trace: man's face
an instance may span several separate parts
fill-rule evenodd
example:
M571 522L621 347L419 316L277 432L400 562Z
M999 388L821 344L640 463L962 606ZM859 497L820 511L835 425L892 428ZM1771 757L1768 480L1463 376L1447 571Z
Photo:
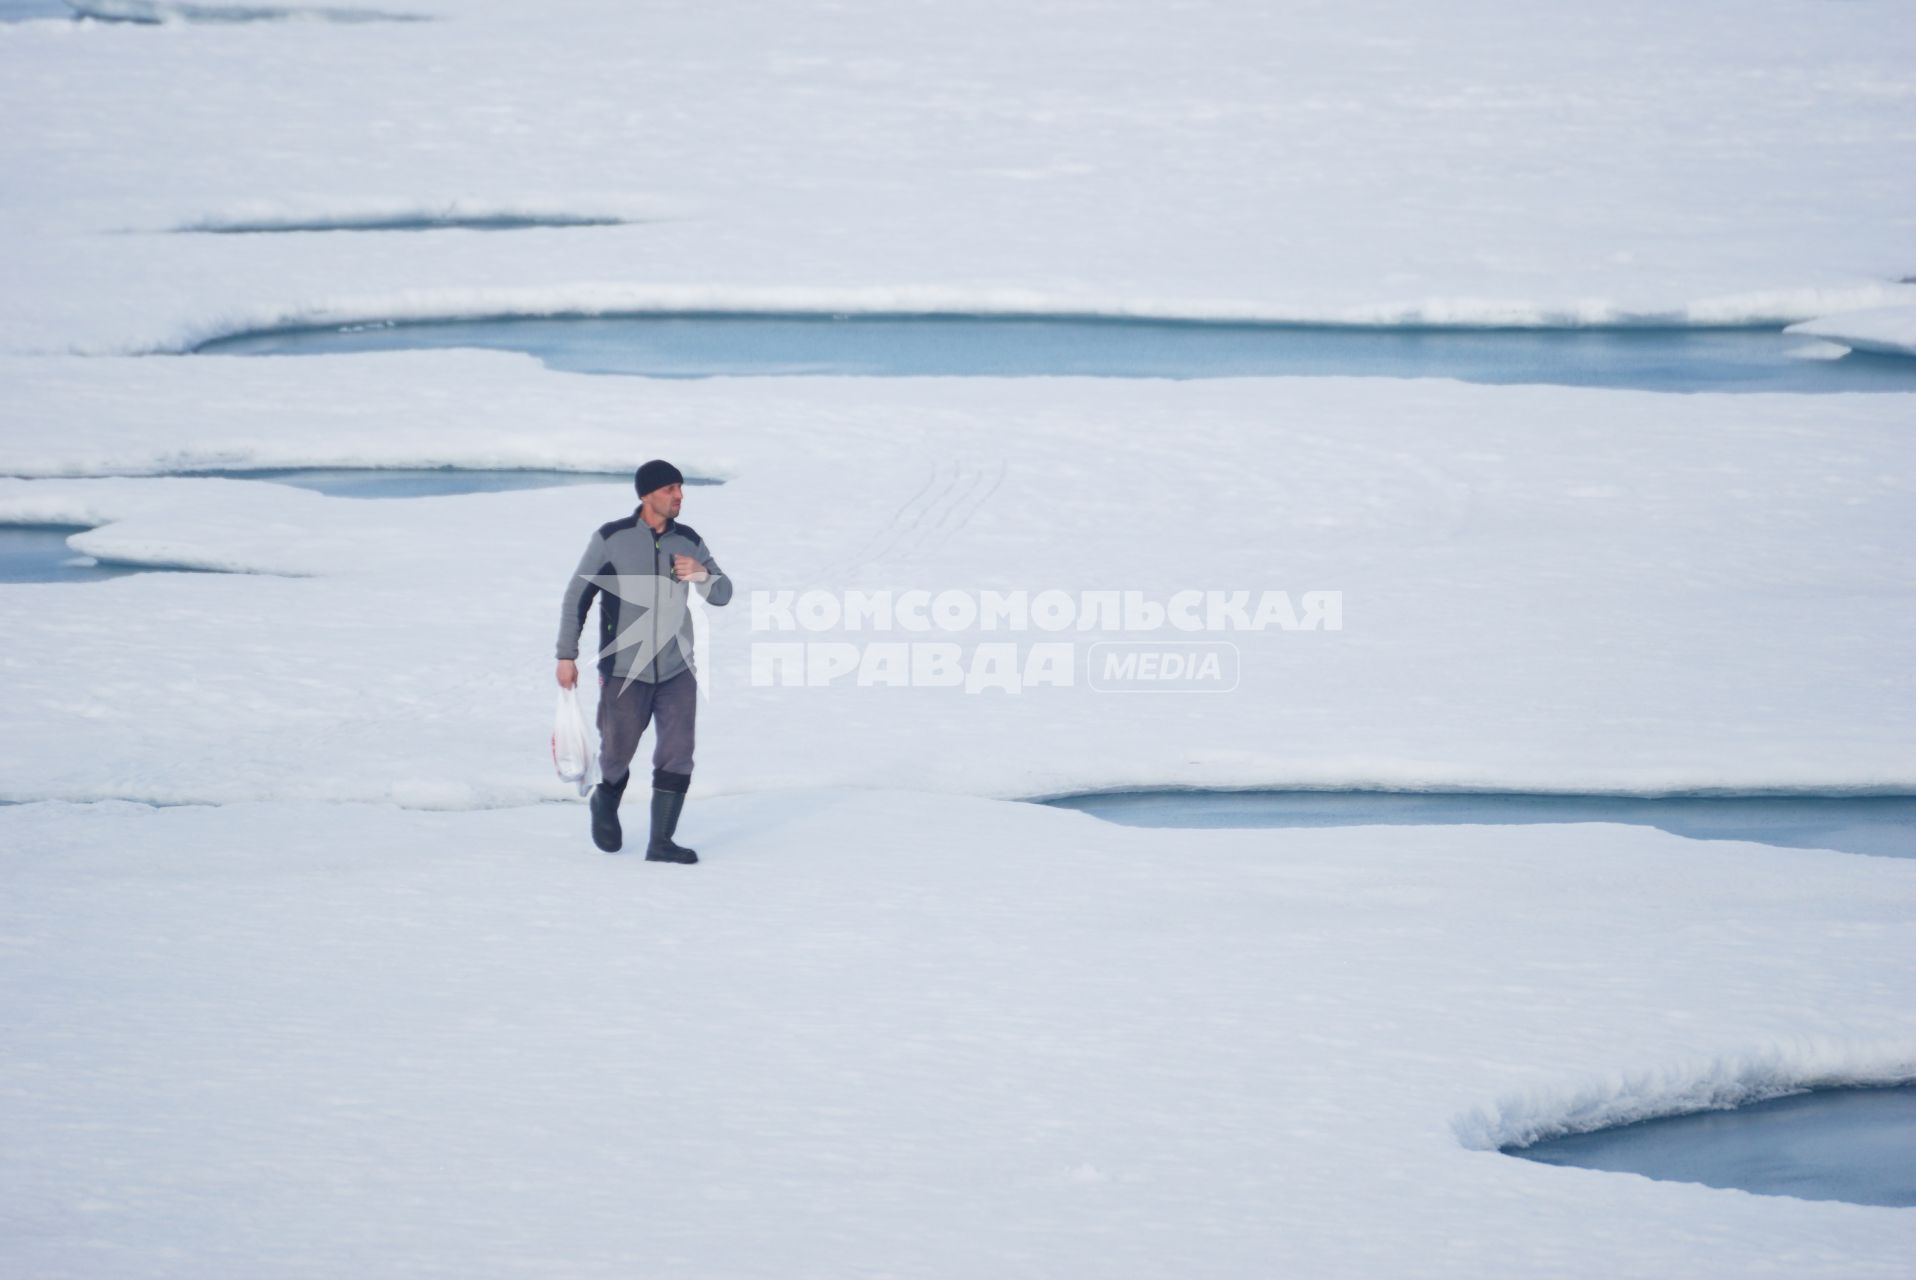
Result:
M682 503L682 484L672 483L653 490L643 496L642 503L653 515L663 518L675 518L679 513Z

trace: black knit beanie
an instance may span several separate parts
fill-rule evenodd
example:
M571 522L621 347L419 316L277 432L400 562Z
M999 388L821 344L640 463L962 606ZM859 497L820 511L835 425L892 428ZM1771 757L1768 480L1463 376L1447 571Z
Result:
M635 485L641 498L655 489L674 483L683 484L683 475L675 466L663 460L653 459L639 467L635 476Z

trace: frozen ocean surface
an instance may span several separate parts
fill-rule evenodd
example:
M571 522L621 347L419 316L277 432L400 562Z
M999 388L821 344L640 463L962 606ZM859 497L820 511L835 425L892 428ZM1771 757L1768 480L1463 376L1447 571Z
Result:
M1913 340L1916 36L1902 0L1619 0L1597 7L1360 0L1334 6L971 3L634 6L621 0L422 0L435 22L8 22L1 30L0 521L78 526L69 550L117 562L232 570L0 584L0 1025L0 1274L39 1277L454 1275L476 1279L903 1275L1495 1280L1742 1275L1907 1280L1916 1212L1548 1167L1500 1148L1803 1091L1916 1081L1916 860L1844 852L1885 825L1772 814L1686 821L1410 822L1163 829L1017 800L1125 788L1916 794L1916 457L1908 391L1850 394ZM444 469L629 473L655 455L712 479L685 506L741 591L713 615L683 869L598 854L549 753L559 598L594 528L632 511L628 481L358 500L248 473ZM1243 679L1229 698L756 681L759 643L1130 641L1120 598L1340 592L1340 628L1233 632ZM871 322L711 334L641 355L666 377L579 377L521 346L160 359L260 330L639 312L1063 317L1064 328L917 329L879 356L829 345ZM1066 631L775 632L778 597L851 590L1056 592L1085 606ZM1234 353L1135 378L1166 320L1437 329L1429 376L1314 352L1308 378ZM1471 345L1529 325L1569 330L1570 373ZM1605 326L1681 331L1697 362L1678 370ZM1073 327L1086 314L1145 322L1142 356ZM632 359L633 337L614 323L598 363Z
M160 807L49 802L0 806L8 1043L0 1083L10 1139L0 1157L0 1248L16 1274L141 1275L159 1250L201 1275L237 1256L257 1272L628 1275L665 1256L687 1275L891 1272L970 1278L1025 1256L1035 1274L1260 1275L1280 1256L1314 1276L1567 1274L1754 1273L1780 1253L1795 1274L1895 1276L1916 1228L1908 1211L1757 1197L1537 1164L1495 1153L1521 1130L1715 1105L1822 1081L1879 1080L1911 1068L1893 1029L1915 990L1885 951L1916 907L1916 867L1904 862L1688 841L1640 828L1407 827L1184 835L1115 827L1076 813L951 795L810 787L693 800L700 868L664 867L589 849L581 803L454 811L301 801ZM1476 1136L1455 1122L1479 1107L1500 1118ZM1496 1233L1457 1236L1461 1221L1500 1223Z
M74 541L88 555L252 570L247 580L190 575L132 586L138 604L89 589L55 611L21 610L11 630L17 667L1 778L8 798L395 798L417 789L472 805L524 804L555 795L551 780L524 768L522 725L550 716L540 689L504 653L549 653L557 597L591 530L632 510L627 483L361 503L253 480L165 475L189 469L454 465L623 472L650 455L727 483L691 489L684 513L740 581L741 599L714 617L713 700L751 734L713 734L699 777L722 792L776 785L947 785L1004 798L1167 786L1616 793L1915 790L1901 709L1912 701L1908 412L1897 395L1715 396L1377 379L596 379L552 372L521 354L451 350L308 358L12 358L0 383L5 421L59 426L0 436L0 473L0 509L0 520L97 525ZM752 652L761 641L855 641L844 632L760 634L753 596L848 589L1045 592L1342 591L1342 631L1237 633L1243 684L1231 698L1122 697L1080 687L985 697L933 689L783 688L752 683ZM140 714L167 723L177 753L156 757L134 736L70 741L64 667L125 661L115 630L130 615L161 629L141 651ZM223 641L217 620L270 599L274 627L207 668L192 650ZM446 714L417 715L422 654L439 676L489 691ZM260 737L243 772L194 768L233 734ZM1062 639L1138 638L1093 610ZM466 627L416 608L426 590L456 594ZM974 646L1006 637L971 631L883 636ZM330 748L275 732L288 718L329 728ZM296 650L301 682L269 677ZM1147 494L1176 533L1138 515Z

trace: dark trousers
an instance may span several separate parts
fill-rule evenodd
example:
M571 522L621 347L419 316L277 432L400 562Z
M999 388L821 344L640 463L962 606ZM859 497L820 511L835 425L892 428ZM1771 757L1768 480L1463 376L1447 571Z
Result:
M684 792L689 784L694 754L697 687L694 673L688 670L658 684L603 677L596 721L600 737L601 778L616 784L626 777L645 730L656 716L657 723L653 756L653 787Z

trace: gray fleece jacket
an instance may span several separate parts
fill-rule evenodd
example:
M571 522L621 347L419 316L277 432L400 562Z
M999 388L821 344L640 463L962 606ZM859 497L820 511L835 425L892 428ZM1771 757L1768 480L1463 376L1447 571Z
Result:
M598 671L609 679L631 675L644 683L659 683L692 668L693 622L687 599L694 584L705 603L721 607L731 600L734 588L694 528L673 520L657 535L637 514L602 525L592 535L563 597L556 657L576 660L586 616L595 598L599 601ZM673 556L686 554L700 562L711 576L703 583L693 584L672 580Z

